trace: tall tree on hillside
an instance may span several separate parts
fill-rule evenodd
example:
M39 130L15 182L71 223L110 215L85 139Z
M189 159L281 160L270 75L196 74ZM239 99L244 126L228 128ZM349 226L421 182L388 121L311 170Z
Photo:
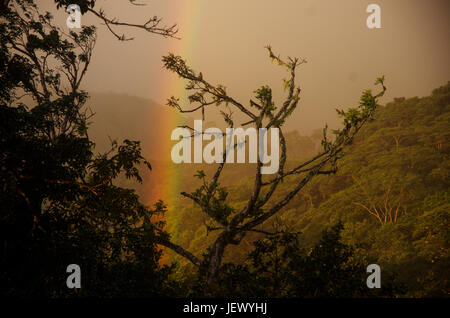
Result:
M171 97L168 101L168 105L183 113L201 111L204 119L205 109L214 106L221 107L224 120L229 128L235 127L231 108L241 113L248 119L242 126L252 125L258 134L260 128L279 128L280 159L278 172L271 178L263 178L261 171L263 164L259 158L256 166L253 189L246 205L241 210L235 210L227 199L227 190L219 185L220 177L230 151L238 146L238 141L233 140L223 153L223 158L215 173L209 180L201 170L196 176L203 181L203 186L191 193L184 192L180 194L194 201L211 220L206 229L210 232L219 231L214 243L209 247L202 258L196 256L170 241L170 237L162 235L158 238L159 243L172 249L201 268L206 268L208 285L214 285L226 248L231 244L239 244L247 232L257 232L268 235L272 234L258 228L276 214L307 184L317 175L332 174L337 171L337 162L343 155L343 148L350 143L355 135L367 121L371 120L378 105L378 99L385 93L384 77L378 78L375 83L382 87L382 91L374 95L370 90L363 91L359 105L346 111L336 110L343 119L343 129L333 131L334 138L329 138L326 126L323 131L322 151L310 159L300 163L289 169L285 168L287 149L283 131L283 123L295 110L300 100L301 89L295 84L296 68L307 61L289 57L285 60L276 55L270 46L267 48L270 59L286 70L290 77L283 82L287 95L278 107L272 97L271 87L263 86L256 90L254 99L250 99L249 104L245 105L229 95L224 86L212 84L206 80L202 73L193 71L181 57L170 54L163 58L164 67L188 81L186 89L191 92L189 98L192 108L187 109L182 107L177 98ZM296 185L285 194L273 196L281 182L288 177L297 179ZM203 134L188 126L193 133L191 137ZM278 201L271 200L272 197L281 197Z

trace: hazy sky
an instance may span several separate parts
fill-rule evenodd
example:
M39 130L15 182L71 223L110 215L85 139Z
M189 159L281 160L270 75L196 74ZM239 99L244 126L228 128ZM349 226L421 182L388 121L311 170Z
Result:
M98 19L83 15L82 24L95 23L98 27L98 40L84 87L91 91L124 93L152 99L162 105L171 94L179 95L181 91L175 86L176 77L162 68L161 57L171 51L184 57L195 70L201 70L205 78L213 83L220 83L228 87L228 92L243 103L247 103L253 91L261 85L268 84L273 88L275 99L280 104L283 94L281 80L288 75L269 60L263 47L269 43L281 56L290 55L307 59L308 63L298 69L298 82L302 89L302 98L299 107L287 125L304 133L328 123L336 123L335 106L343 108L357 104L361 91L366 88L372 88L375 78L380 75L386 75L387 94L382 101L387 102L398 96L421 96L429 94L432 89L450 80L449 54L450 50L450 23L448 17L450 10L450 0L373 0L369 1L357 0L186 0L140 0L145 6L130 6L127 0L97 1L108 15L118 17L122 20L144 21L147 16L160 15L167 24L178 23L181 40L167 39L141 31L123 28L122 32L136 38L131 42L120 42L101 25ZM366 6L372 2L381 6L381 29L368 29L366 25ZM43 9L55 11L54 1L37 1ZM61 9L55 16L64 28L67 15Z

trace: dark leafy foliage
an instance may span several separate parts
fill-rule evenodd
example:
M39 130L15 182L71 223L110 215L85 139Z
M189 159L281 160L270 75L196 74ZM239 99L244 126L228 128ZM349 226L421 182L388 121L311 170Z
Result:
M320 240L315 246L310 249L302 248L299 243L299 233L292 233L284 232L254 242L254 250L249 253L247 261L243 264L238 265L231 263L227 263L222 266L215 296L225 297L256 297L260 298L277 297L390 297L404 292L403 286L396 281L395 277L387 272L383 274L383 287L379 289L369 289L366 284L368 260L356 256L354 248L341 242L342 223L338 224L324 231ZM202 295L204 290L202 276L193 289L195 295Z
M0 188L0 291L2 295L41 296L146 296L169 295L175 291L167 279L172 269L158 264L162 252L156 247L154 237L164 223L152 221L152 217L166 210L161 202L152 209L145 207L133 190L121 188L115 185L115 180L121 176L141 181L138 168L141 164L151 167L141 154L139 142L126 140L121 145L114 141L110 150L106 153L94 155L94 146L87 134L89 116L84 107L88 95L78 88L89 63L95 41L95 27L85 27L78 33L66 33L51 24L51 14L41 14L31 1L15 1L17 6L3 13L0 25L1 42L0 53ZM80 265L82 272L82 287L79 291L66 288L66 267L72 263Z

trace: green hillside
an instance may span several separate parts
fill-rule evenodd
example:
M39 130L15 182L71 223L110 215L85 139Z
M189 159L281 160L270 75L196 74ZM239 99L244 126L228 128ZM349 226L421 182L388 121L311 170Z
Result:
M340 162L338 172L331 176L320 176L311 183L289 203L278 217L286 223L291 231L302 231L302 245L309 247L318 241L323 230L341 220L344 226L342 234L344 242L354 245L362 256L377 258L382 270L397 273L399 279L407 288L407 296L440 296L449 294L449 223L450 199L449 188L450 166L449 156L450 124L450 83L434 90L429 97L397 98L377 110L375 119L363 128ZM199 255L215 237L215 232L207 233L204 223L207 219L198 208L189 201L180 199L177 206L168 213L168 225L174 241ZM255 169L250 165L232 165L224 171L222 186L226 184L233 207L240 208L246 203L253 181L250 177ZM318 145L317 135L301 136L293 132L286 136L288 149L288 162L313 155ZM246 254L251 249L253 240L259 238L258 234L246 236L239 246L228 249L226 255L227 261L243 262ZM214 166L189 166L183 170L183 191L193 192L200 181L191 177L196 170L202 168L207 175L213 173ZM294 185L295 177L286 179L272 199L275 200ZM268 229L276 220L270 220L264 227ZM173 255L174 260L184 261Z

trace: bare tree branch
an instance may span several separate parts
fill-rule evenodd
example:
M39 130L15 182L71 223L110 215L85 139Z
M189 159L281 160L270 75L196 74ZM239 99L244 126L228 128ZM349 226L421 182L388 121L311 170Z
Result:
M111 26L122 26L135 28L143 30L150 33L167 37L179 39L176 35L178 32L177 23L170 26L161 26L162 19L156 16L150 17L145 23L141 24L131 23L125 22L121 22L116 18L111 18L107 17L103 9L96 10L93 8L88 8L89 13L90 12L102 20L109 30L118 40L123 41L127 41L135 39L133 38L128 38L123 34L119 35ZM137 3L133 3L134 5L138 5ZM146 5L144 4L139 4L140 5Z

